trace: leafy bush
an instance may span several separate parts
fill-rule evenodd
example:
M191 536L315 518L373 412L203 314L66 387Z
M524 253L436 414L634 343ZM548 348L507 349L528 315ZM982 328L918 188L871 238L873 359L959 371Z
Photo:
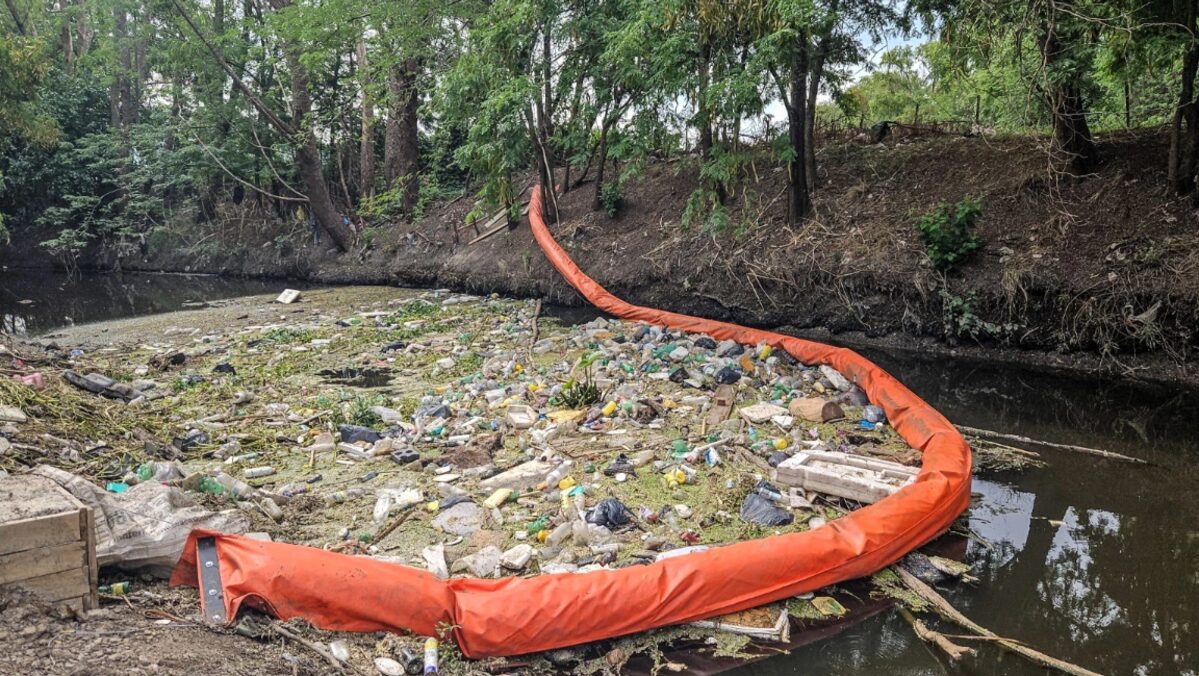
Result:
M618 214L623 203L623 194L622 187L619 181L609 181L604 184L600 191L600 200L603 207L610 218L615 218Z
M916 221L916 226L929 258L935 268L942 271L950 269L963 258L981 247L983 243L974 232L975 222L982 212L982 204L977 200L968 198L953 205L942 202L931 212L923 215Z

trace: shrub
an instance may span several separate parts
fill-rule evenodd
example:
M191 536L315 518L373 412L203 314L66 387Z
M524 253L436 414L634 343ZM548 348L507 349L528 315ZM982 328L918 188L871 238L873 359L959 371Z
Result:
M615 218L618 214L623 204L623 200L622 187L619 181L609 181L602 186L600 192L600 200L603 207L610 218Z
M944 271L950 269L963 258L981 247L983 243L974 232L975 223L982 211L982 204L977 200L967 198L953 205L942 202L931 212L923 215L916 221L916 226L929 258L935 268Z

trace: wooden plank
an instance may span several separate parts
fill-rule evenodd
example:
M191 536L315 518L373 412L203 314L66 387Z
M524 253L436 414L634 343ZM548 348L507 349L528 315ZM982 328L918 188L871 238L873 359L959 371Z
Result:
M86 549L83 542L74 542L67 544L27 550L11 554L0 556L0 585L68 570L86 564Z
M0 479L0 524L26 520L74 511L81 504L73 496L50 479L34 475L11 475Z
M35 593L48 601L53 602L85 596L89 593L87 584L89 574L86 568L79 566L74 569L22 580L4 586L24 589Z
M80 540L80 518L78 510L59 514L11 522L0 525L0 555L73 542Z
M80 514L80 533L84 551L84 564L88 572L88 593L83 597L82 604L84 609L99 608L98 587L98 568L96 546L97 546L94 513L93 509L89 507L82 507Z
M724 384L718 386L715 392L709 412L705 420L707 427L713 428L719 425L728 418L735 404L736 390L732 385Z
M500 222L500 223L471 240L467 245L471 245L489 238L499 232L507 228L509 224L504 220ZM529 209L528 203L525 203L521 211L521 215L525 215L528 213Z

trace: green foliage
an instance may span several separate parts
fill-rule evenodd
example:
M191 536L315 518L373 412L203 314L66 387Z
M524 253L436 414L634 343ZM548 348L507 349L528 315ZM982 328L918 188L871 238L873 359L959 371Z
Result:
M963 258L981 247L982 243L974 231L976 220L982 212L982 205L978 200L966 199L952 205L942 202L934 210L919 217L915 224L921 240L925 245L927 254L934 267L943 271L952 268Z
M623 205L623 189L620 181L607 181L602 187L600 191L600 201L609 217L615 218Z
M569 379L557 396L556 403L572 409L578 409L585 408L599 401L601 394L598 388L593 382L593 366L595 361L602 356L602 352L594 352L581 355L575 369L582 369L583 374L581 379L574 377Z
M729 216L726 208L720 201L715 191L697 187L689 196L680 221L683 228L689 228L694 224L701 222L705 231L714 234L722 232L729 226Z

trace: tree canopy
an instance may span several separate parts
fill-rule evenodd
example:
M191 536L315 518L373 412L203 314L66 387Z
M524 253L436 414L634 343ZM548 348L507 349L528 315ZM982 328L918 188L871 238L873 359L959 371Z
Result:
M790 189L784 218L802 221L811 210L810 192L819 189L816 147L825 129L868 128L879 122L949 125L970 133L1033 133L1047 135L1061 171L1085 176L1103 161L1094 131L1168 124L1171 130L1170 189L1194 193L1199 164L1199 113L1194 82L1198 66L1196 1L978 0L467 0L373 3L360 0L6 0L0 15L0 210L0 236L28 234L68 260L90 245L138 247L181 220L203 224L237 216L304 230L342 250L356 247L369 227L419 216L431 201L468 192L481 197L481 212L503 206L514 218L523 177L536 174L552 214L557 193L590 189L594 208L618 213L623 186L655 158L682 156L700 166L686 217L720 225L724 205L754 158L766 154L786 168Z

